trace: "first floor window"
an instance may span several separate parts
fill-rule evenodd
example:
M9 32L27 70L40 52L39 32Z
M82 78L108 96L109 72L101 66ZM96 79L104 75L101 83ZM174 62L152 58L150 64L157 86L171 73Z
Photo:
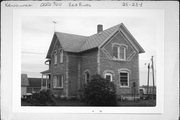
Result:
M112 82L112 74L110 73L105 73L105 79L106 79Z
M129 85L129 73L126 71L121 71L120 74L120 86L123 87L128 87Z
M88 83L90 80L90 75L88 71L86 71L84 75L85 79L85 83Z
M46 84L46 79L43 79L43 83L42 86L44 86L45 88Z
M53 88L63 88L63 75L55 75L53 78Z

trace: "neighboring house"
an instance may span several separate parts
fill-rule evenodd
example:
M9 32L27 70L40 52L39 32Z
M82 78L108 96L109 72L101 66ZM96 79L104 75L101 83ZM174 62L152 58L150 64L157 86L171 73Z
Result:
M27 86L27 93L36 93L40 91L41 89L41 78L28 78L29 84L29 86Z
M52 89L55 95L60 96L64 96L69 97L78 95L78 91L82 88L84 84L88 83L90 80L92 75L99 74L103 77L115 83L117 90L117 94L120 96L132 95L132 92L139 93L139 54L144 52L143 48L142 48L131 34L124 25L123 23L122 23L105 30L104 31L102 25L97 25L97 33L93 35L89 36L85 36L63 33L59 32L55 32L50 46L46 57L47 61L44 63L49 65L49 70L42 72L43 79L45 77L47 78L42 80L46 83L46 88Z
M144 85L139 87L139 92L140 90L141 94L153 94L153 86L150 86ZM154 93L156 96L156 86L154 86Z
M24 98L27 94L27 86L29 86L29 84L27 74L21 74L21 98Z

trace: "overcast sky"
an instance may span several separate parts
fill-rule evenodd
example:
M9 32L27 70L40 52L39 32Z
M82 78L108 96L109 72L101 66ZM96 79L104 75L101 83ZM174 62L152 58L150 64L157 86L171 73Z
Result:
M46 55L50 45L53 36L54 30L56 31L80 35L89 36L97 32L97 24L102 24L104 29L108 28L121 23L124 23L127 28L135 38L138 42L144 49L146 53L140 54L140 62L139 66L140 70L140 84L142 85L147 83L147 64L150 60L151 56L154 56L156 60L156 53L157 49L156 46L156 42L158 39L158 35L162 35L162 15L156 10L118 10L102 10L104 11L98 10L73 10L73 12L69 10L65 10L65 12L59 11L59 14L53 15L53 13L49 13L49 16L24 16L22 19L22 37L21 44L22 56L21 54L22 62L22 73L28 74L28 77L41 77L40 71L41 72L48 69L48 66L44 64ZM55 28L52 21L57 21Z

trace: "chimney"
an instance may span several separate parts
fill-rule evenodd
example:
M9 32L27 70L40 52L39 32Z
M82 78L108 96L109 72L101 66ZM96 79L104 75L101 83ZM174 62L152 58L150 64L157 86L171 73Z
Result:
M103 31L103 25L99 24L97 26L97 33L99 33Z

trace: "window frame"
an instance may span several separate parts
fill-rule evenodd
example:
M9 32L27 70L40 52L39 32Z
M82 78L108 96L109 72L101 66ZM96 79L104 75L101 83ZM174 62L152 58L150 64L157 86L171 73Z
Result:
M54 65L57 65L57 51L55 49L54 54Z
M113 82L113 74L109 72L108 72L104 74L104 78L106 79L106 76L109 75L110 75L110 82Z
M59 52L59 63L63 63L63 58L64 54L62 49L60 49Z
M117 60L126 61L126 55L127 51L126 53L127 49L127 45L123 44L113 43L112 47L113 53L113 60ZM121 51L121 49L120 51L121 47L125 48L123 50L124 56L122 59L120 55ZM116 50L117 56L117 57L114 56L114 47L117 47L117 52Z
M53 89L62 89L63 87L64 76L62 75L54 75L53 78ZM60 76L61 78L61 86L56 85L58 84L58 79L60 82ZM54 77L58 78L57 79L56 84L55 83Z
M123 70L119 72L119 81L120 87L124 88L128 88L129 86L129 73L130 75L129 71L127 71ZM121 73L127 73L127 86L122 86L121 83Z
M84 80L86 85L88 82L90 82L90 78L91 78L90 74L89 70L86 70L84 73ZM87 72L89 75L89 81L87 81L87 75L86 77L87 73L86 75Z

